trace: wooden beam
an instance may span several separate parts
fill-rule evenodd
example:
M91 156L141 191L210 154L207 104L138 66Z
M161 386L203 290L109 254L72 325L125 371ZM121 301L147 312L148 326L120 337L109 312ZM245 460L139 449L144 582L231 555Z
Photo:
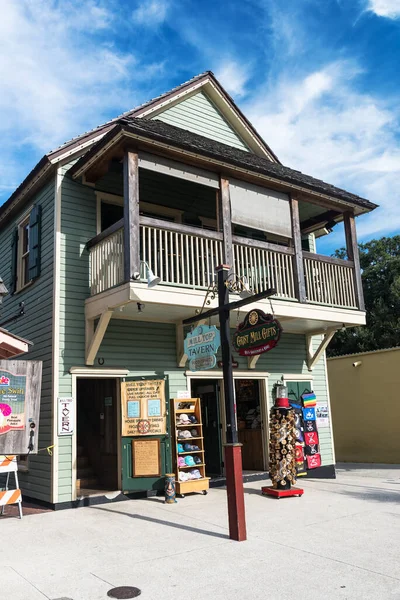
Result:
M233 258L232 235L231 209L229 185L229 180L221 176L220 181L220 192L219 215L219 219L222 227L223 237L223 263L227 265L233 270Z
M307 366L309 371L312 371L314 367L322 355L325 351L328 345L335 334L337 330L336 328L331 328L326 331L322 340L314 354L313 355L312 339L312 335L306 335L307 351Z
M317 230L321 228L323 223L326 223L333 220L342 214L335 210L330 210L310 218L302 222L301 223L301 230L304 234L306 229L310 229ZM311 231L306 232L310 233Z
M354 282L358 308L361 310L365 310L360 264L355 221L354 214L350 212L344 212L344 224L348 259L354 263Z
M188 356L184 352L184 328L181 320L176 323L176 341L177 363L177 367L185 367Z
M248 369L255 369L257 362L261 355L253 355L255 356L248 357Z
M140 274L140 238L139 215L139 181L138 154L129 150L125 151L123 162L124 211L124 278L125 282L131 281L134 277L135 272Z
M93 365L99 348L103 339L110 320L113 313L113 310L107 310L101 315L98 323L96 329L93 334L86 353L86 365ZM88 329L89 331L89 324Z
M290 198L291 215L294 253L293 268L294 266L294 277L295 293L297 298L301 303L305 303L307 301L306 297L305 280L302 247L299 213L299 206L297 198L292 194Z

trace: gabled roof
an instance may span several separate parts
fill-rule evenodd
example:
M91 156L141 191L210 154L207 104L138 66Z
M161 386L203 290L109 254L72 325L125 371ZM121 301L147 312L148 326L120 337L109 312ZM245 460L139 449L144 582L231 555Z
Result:
M247 145L257 154L266 156L279 163L279 160L272 150L237 106L231 97L221 85L211 71L206 71L153 99L148 101L137 107L124 113L100 126L69 141L52 151L47 156L51 159L64 155L67 150L74 150L100 135L105 133L117 122L122 118L135 117L147 117L158 114L166 106L178 102L181 98L202 88L209 94L219 107L224 103L231 114L231 122L235 121L237 126L242 121L242 129L248 129L248 138L253 137L253 143Z
M365 211L373 210L377 205L363 198L296 170L290 168L253 154L177 127L156 119L147 119L131 117L124 117L115 124L113 130L95 145L70 169L70 174L74 177L80 177L84 172L86 167L100 156L102 148L111 147L113 138L119 139L122 132L133 134L144 140L148 139L157 141L172 148L179 148L200 156L206 157L218 162L234 166L251 173L268 176L278 181L283 182L341 200L354 206L360 207Z
M8 219L21 201L30 197L53 173L56 165L59 161L84 151L100 139L117 124L121 118L138 117L146 117L159 114L165 106L169 106L178 102L181 98L194 93L199 89L203 90L209 95L218 108L224 107L224 114L234 129L236 129L248 146L254 153L279 163L279 159L236 105L232 98L224 89L211 71L206 71L165 93L97 127L90 131L80 135L46 154L32 170L4 204L0 208L0 224Z

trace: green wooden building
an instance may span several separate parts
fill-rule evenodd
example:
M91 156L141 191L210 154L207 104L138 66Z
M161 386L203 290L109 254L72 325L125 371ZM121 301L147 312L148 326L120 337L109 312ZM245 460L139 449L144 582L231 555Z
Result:
M271 301L256 302L255 307L275 314L285 329L279 344L271 352L250 359L238 357L234 373L239 433L243 446L243 469L253 473L265 472L268 462L268 414L277 381L286 381L292 398L298 398L305 389L314 390L320 403L330 407L324 350L337 329L365 324L365 320L354 218L375 208L371 202L282 165L280 161L209 71L153 100L70 141L44 156L0 210L0 273L10 293L3 299L1 320L16 316L23 301L25 313L8 324L10 331L34 342L28 358L43 360L43 372L39 448L55 445L51 456L45 451L21 460L21 486L25 495L56 507L69 506L84 496L114 492L150 491L162 487L162 478L133 478L131 437L121 437L120 383L127 377L166 379L167 400L187 391L202 399L207 468L210 476L223 477L224 405L221 367L191 373L183 349L183 320L201 309L207 289L215 280L215 267L223 263L232 266L232 276L245 278L253 290L260 291L272 286L278 291ZM348 260L333 259L316 253L316 240L344 220ZM328 421L320 431L321 468L313 470L313 476L334 476L335 458L331 425ZM71 432L60 433L58 418L60 400L71 398ZM160 441L162 471L171 469L171 444L169 430ZM148 287L149 268L161 281L156 287ZM244 312L232 314L232 329L244 318Z

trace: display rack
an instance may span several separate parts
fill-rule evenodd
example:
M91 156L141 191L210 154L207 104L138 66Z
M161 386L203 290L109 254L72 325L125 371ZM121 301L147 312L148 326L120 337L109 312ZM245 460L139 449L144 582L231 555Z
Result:
M171 399L171 429L174 433L173 455L174 461L174 468L176 479L176 492L181 497L188 493L199 492L206 494L209 488L209 482L210 478L206 476L205 454L200 398L190 398L188 399ZM201 478L184 481L180 481L180 472L189 473L195 469L199 471ZM179 466L179 457L184 459L188 456L199 457L201 462L191 465ZM189 444L198 446L198 450L194 450L178 452L178 444ZM182 424L178 424L181 415L187 415L189 418L194 417L198 423ZM197 435L184 438L179 437L179 431L190 431L194 429L197 431Z

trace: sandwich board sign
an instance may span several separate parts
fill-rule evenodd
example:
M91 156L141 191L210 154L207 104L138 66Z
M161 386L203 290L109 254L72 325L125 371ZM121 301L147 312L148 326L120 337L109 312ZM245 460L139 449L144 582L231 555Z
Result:
M0 455L14 455L32 453L36 453L38 449L38 435L42 371L42 361L0 360Z
M216 363L216 354L220 346L220 333L216 326L200 325L187 334L184 343L184 351L189 359L189 366L192 371L207 370L214 367Z

